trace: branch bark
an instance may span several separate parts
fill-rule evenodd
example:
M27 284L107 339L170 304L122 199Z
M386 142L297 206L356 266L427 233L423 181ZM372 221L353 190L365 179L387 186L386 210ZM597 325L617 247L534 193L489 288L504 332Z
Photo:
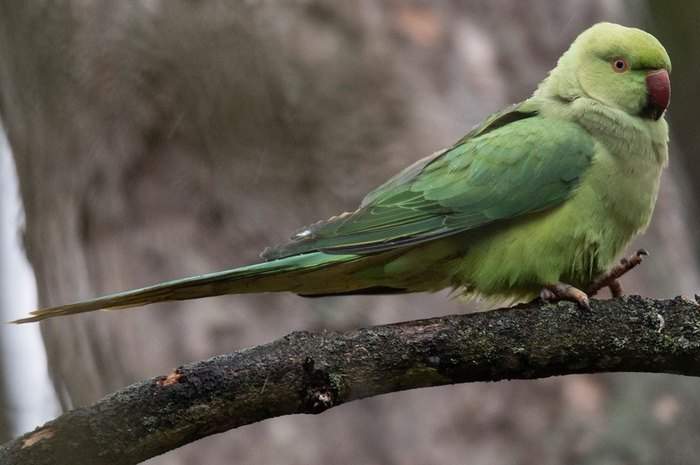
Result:
M373 327L347 332L295 332L275 342L185 365L168 374L131 385L85 408L73 410L0 448L0 464L69 464L80 463L120 465L134 464L212 434L277 416L301 413L315 414L353 400L401 390L456 383L539 378L567 374L629 371L700 375L700 313L697 303L685 299L657 300L625 296L618 299L592 302L592 311L584 311L569 303L548 304L534 303L481 313L458 315Z

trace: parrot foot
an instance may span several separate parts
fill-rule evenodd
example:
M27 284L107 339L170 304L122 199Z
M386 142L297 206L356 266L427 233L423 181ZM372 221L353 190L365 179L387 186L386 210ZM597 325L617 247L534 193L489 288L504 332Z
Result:
M588 295L593 296L605 287L609 288L613 297L620 297L623 293L622 284L618 281L622 276L643 262L643 257L649 255L645 249L640 249L630 257L622 258L619 263L607 272L597 277L586 291Z
M550 285L546 285L540 293L540 297L542 300L550 302L564 300L574 302L583 308L589 310L591 310L588 294L571 285L563 283L557 283Z

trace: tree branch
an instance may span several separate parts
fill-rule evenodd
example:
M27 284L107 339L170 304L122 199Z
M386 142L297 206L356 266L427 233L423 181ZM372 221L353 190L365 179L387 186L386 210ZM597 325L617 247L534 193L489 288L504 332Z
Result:
M538 378L565 374L623 371L671 373L700 376L700 312L697 304L681 298L659 301L634 296L606 301L593 301L593 311L584 311L569 303L548 304L534 303L482 313L459 315L373 327L346 332L296 332L274 342L182 366L170 374L136 383L108 396L89 407L75 409L0 448L0 464L134 464L206 436L281 415L322 412L327 409L357 399L414 388L466 382Z

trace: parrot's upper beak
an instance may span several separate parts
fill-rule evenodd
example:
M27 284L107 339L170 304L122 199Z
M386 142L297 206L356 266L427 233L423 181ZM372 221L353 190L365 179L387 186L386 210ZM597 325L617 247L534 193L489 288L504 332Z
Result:
M647 96L647 103L642 113L646 117L657 120L662 116L669 105L670 101L671 91L670 78L667 70L663 69L648 71L646 78Z

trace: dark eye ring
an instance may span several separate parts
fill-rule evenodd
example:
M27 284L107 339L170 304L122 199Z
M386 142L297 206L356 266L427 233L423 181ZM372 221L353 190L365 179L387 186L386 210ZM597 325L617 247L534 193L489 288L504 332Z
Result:
M619 73L623 73L627 71L629 67L627 62L625 59L621 58L617 58L612 61L612 65L615 72Z

